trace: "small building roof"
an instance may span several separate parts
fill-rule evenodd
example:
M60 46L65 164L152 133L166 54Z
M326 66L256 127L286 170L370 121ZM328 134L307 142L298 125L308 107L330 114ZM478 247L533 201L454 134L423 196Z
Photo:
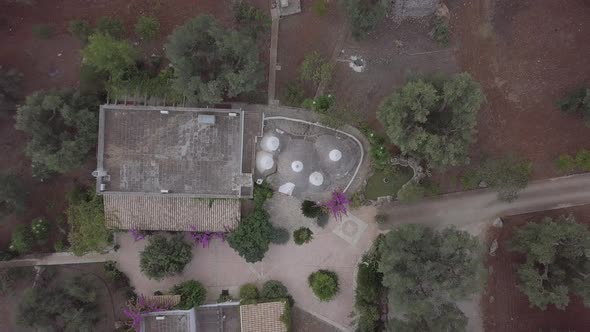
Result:
M191 332L196 331L196 323L195 312L194 308L189 310L179 310L155 312L143 314L140 329L141 332Z
M192 231L194 226L196 231L203 232L207 231L218 232L226 231L237 227L240 219L240 201L236 199L208 199L185 197L177 197L164 195L156 196L121 194L104 194L104 201L105 217L107 227L118 229L131 229L173 231Z
M281 316L283 315L285 308L284 302L270 302L268 303L264 303L245 305L240 306L241 328L241 332L287 332L287 328L281 320Z

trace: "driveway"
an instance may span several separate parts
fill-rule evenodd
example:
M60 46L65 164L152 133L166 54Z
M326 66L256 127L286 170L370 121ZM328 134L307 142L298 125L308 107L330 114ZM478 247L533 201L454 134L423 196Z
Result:
M252 281L260 286L265 280L274 279L283 282L299 307L313 313L320 318L342 329L348 329L351 319L348 315L352 312L354 288L354 273L358 261L377 235L379 231L373 222L375 208L364 208L351 212L349 217L364 227L353 227L353 233L357 228L362 232L356 236L345 236L350 234L342 230L341 223L332 218L326 228L313 227L314 237L310 243L299 246L292 241L285 245L272 245L262 261L254 264L248 264L224 242L215 239L208 248L197 247L193 248L193 260L186 267L183 274L160 281L147 279L139 270L139 254L147 244L146 240L135 242L129 234L122 234L119 238L120 248L117 252L120 269L128 275L137 292L141 294L151 294L158 290L167 291L176 283L189 279L197 279L208 288L208 302L215 302L222 289L228 289L233 296L237 297L239 286ZM340 291L336 298L329 302L320 302L313 294L307 284L308 275L319 269L327 269L335 271L339 276ZM278 196L275 205L283 205L283 213L289 214L293 217L285 217L283 226L291 229L309 225L309 220L298 214L293 213L295 206L298 210L301 203L292 198ZM300 219L299 225L295 225L292 219L298 215ZM273 214L273 223L279 223ZM365 226L362 220L369 221ZM347 226L350 221L343 221Z

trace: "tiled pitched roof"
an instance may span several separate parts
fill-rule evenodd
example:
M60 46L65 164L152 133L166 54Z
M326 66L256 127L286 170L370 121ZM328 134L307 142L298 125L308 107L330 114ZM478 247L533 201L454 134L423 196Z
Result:
M284 323L280 319L285 309L285 304L282 302L270 302L268 303L264 303L245 305L240 306L241 328L241 332L287 332L287 329Z
M104 194L104 208L107 227L118 229L130 229L172 231L192 231L193 226L200 232L208 231L219 232L234 229L238 225L240 218L240 201L236 199L218 199L212 200L183 197L140 195Z

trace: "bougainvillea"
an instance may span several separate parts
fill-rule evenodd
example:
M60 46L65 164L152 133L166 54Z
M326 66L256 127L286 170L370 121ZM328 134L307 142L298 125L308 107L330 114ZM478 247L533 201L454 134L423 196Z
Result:
M209 242L213 239L218 238L222 240L223 241L225 241L225 238L226 232L208 232L210 231L202 232L198 232L194 226L191 226L192 231L190 234L195 243L195 245L202 244L202 247L205 248L209 246Z
M145 233L142 232L142 231L135 228L131 228L130 230L129 228L129 232L133 237L135 242L136 241L137 241L145 239Z
M347 207L350 203L350 201L342 191L338 190L332 192L332 198L321 205L329 210L331 214L335 217L335 219L339 221L342 219L342 215L347 215Z
M140 295L135 303L133 301L129 301L126 306L123 310L123 314L131 320L130 324L136 332L139 332L141 329L141 323L142 315L148 313L155 312L159 312L168 310L172 308L172 303L162 303L154 301L154 302L147 301L143 295Z

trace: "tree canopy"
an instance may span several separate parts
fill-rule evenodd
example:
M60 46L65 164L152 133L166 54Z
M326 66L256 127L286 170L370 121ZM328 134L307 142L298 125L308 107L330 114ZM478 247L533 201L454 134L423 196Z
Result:
M448 79L432 78L411 80L403 87L384 100L379 109L378 116L392 142L401 149L402 153L424 160L432 167L442 167L458 165L468 161L468 148L474 140L476 116L484 97L479 84L466 73L462 73Z
M94 148L96 144L98 122L96 113L98 102L93 98L79 95L81 94L64 91L49 91L47 92L36 92L26 98L25 104L19 107L16 117L16 128L30 134L30 141L25 149L26 153L32 160L33 166L43 170L42 173L51 172L63 173L78 167L85 161L90 150Z
M170 36L166 45L166 54L174 68L176 76L174 86L178 92L182 94L191 102L212 104L222 102L225 97L235 97L242 93L254 91L256 87L262 80L262 67L258 58L258 50L253 39L245 34L223 28L214 18L208 15L201 15L176 28Z
M102 252L111 244L112 232L106 228L103 203L102 197L97 195L91 190L84 190L81 188L76 188L68 195L69 205L67 212L68 222L71 228L68 237L72 252L77 255L83 255L90 252Z
M100 320L101 316L97 303L97 294L91 280L83 276L77 276L67 280L59 285L54 285L47 287L37 287L26 290L17 308L16 322L21 326L37 329L50 330L57 330L66 332L89 331L95 330L94 325Z
M450 301L465 299L477 291L480 285L481 267L479 242L466 232L451 228L447 228L440 232L421 225L408 224L403 225L387 234L380 248L381 254L379 270L383 275L383 285L389 289L390 297L397 309L405 313L405 321L393 322L399 326L404 326L406 331L459 331L463 329L452 329L451 326L464 327L461 322L466 321L463 314ZM431 319L434 313L440 313L444 311L453 314L453 318L441 314L440 321ZM444 324L451 329L440 329L438 324ZM428 327L411 329L412 326Z
M269 220L269 215L262 207L257 207L252 213L245 217L243 221L238 226L228 237L228 244L248 262L251 263L262 260L265 254L268 250L270 241L273 236L274 230L272 225Z
M512 249L526 255L526 261L518 267L519 287L528 297L530 304L544 310L549 304L553 304L559 309L564 310L569 302L569 292L575 293L583 298L585 305L590 307L590 261L589 257L590 249L590 232L586 226L576 222L573 215L564 215L554 220L550 217L545 218L539 223L530 223L515 232L512 242Z
M192 260L192 253L191 246L180 236L172 238L168 238L161 235L155 235L150 237L148 244L140 254L140 266L141 270L148 278L153 279L160 280L165 277L175 275L181 273L186 265Z
M85 64L92 66L101 72L105 72L109 74L111 81L116 81L121 80L124 76L135 68L137 52L128 41L117 39L109 34L101 33L95 33L89 37L89 41L87 45L82 51Z
M374 30L381 21L385 18L391 7L391 1L385 0L374 0L370 1L364 0L345 0L345 6L347 13L349 25L351 28L352 34L355 39L361 39L366 37L368 33Z
M207 293L205 287L199 282L195 280L189 280L176 285L172 288L171 293L174 294L181 295L181 301L177 307L185 310L200 306L205 302Z

